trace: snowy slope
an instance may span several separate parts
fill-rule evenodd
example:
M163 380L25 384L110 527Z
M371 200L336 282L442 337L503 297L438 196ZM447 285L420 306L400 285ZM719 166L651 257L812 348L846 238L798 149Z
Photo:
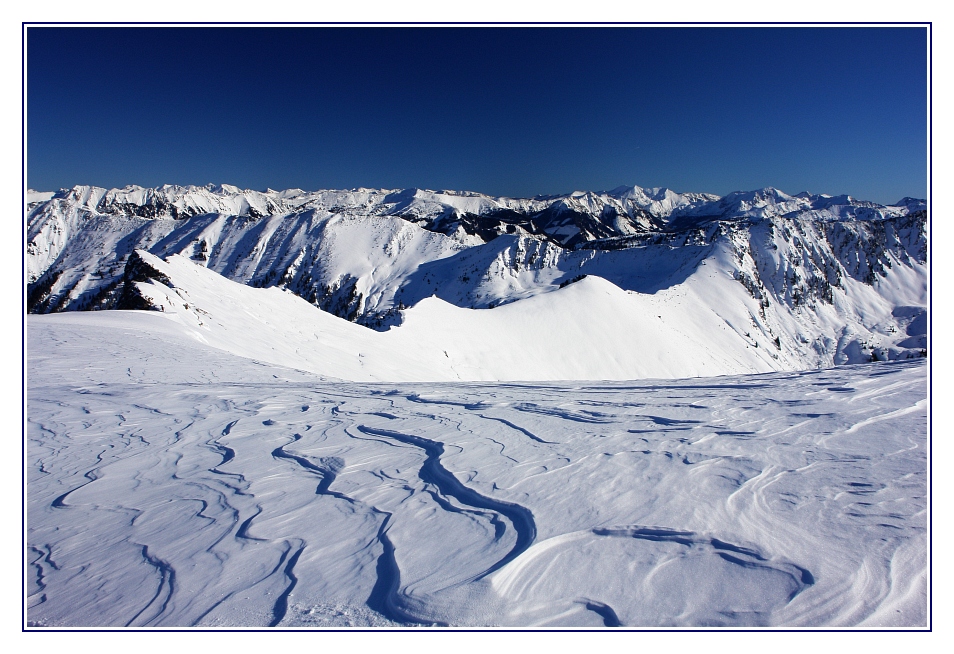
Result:
M561 289L489 310L464 309L431 296L405 312L404 324L385 332L372 331L321 311L290 292L275 288L257 289L232 282L178 255L165 262L141 250L138 255L150 280L131 282L145 301L197 341L246 357L348 380L426 381L448 379L471 380L625 379L648 377L684 377L782 370L785 362L731 329L724 317L682 288L653 295L628 292L599 277L589 277ZM739 284L725 284L735 296L729 306L753 303ZM156 320L149 314L140 316L145 330ZM90 325L104 314L88 314Z
M861 343L882 349L880 359L917 357L926 328L917 272L910 273L908 282L876 289L847 278L843 306L821 303L811 312L765 304L718 265L736 254L716 249L714 257L670 273L682 275L682 282L648 292L626 290L602 277L591 275L565 286L490 309L464 309L435 296L418 299L402 313L402 324L384 332L370 330L319 310L291 292L274 287L261 289L235 283L184 257L174 256L165 261L140 250L134 259L144 264L127 281L124 291L142 299L128 307L158 309L200 341L239 355L350 380L424 381L445 379L482 380L602 379L671 378L789 370L871 360ZM588 268L627 280L640 279L628 258L632 248L588 259ZM639 258L657 273L674 259L665 248L656 252ZM853 332L842 327L845 315L855 318ZM893 341L892 350L881 345Z
M626 382L378 384L331 382L313 374L235 356L196 340L168 314L120 311L28 317L26 617L31 627L494 626L527 627L928 627L926 381L924 360L848 366L833 370L691 380ZM604 281L586 280L553 294L619 294ZM319 315L320 311L279 290L237 287L250 296L287 297ZM202 280L215 274L201 268L186 273L167 267L176 276ZM429 303L428 311L459 309ZM328 316L349 328L380 335Z

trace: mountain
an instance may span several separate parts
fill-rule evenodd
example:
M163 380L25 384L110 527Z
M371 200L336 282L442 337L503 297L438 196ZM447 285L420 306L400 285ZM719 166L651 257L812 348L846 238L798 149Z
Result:
M926 205L908 197L890 208L844 196L789 195L771 188L719 197L634 187L519 200L448 191L250 191L224 186L29 191L28 220L24 439L23 618L26 629L388 627L532 628L931 629L930 471Z
M173 308L162 300L176 289L192 293L190 268L202 267L243 286L283 289L306 309L318 309L357 324L339 344L406 340L404 346L449 352L405 379L495 379L671 377L827 367L838 364L922 356L927 348L927 222L925 202L908 198L891 207L844 196L788 194L773 188L719 196L635 187L524 199L495 197L470 192L421 190L257 191L211 185L112 189L79 186L53 193L28 193L27 308L33 313L120 308ZM223 296L247 297L243 289L201 278ZM395 379L392 373L365 371L349 378ZM332 325L314 310L301 319ZM218 310L223 326L242 321ZM533 363L542 357L564 361L565 365ZM508 351L510 367L496 362ZM450 370L451 351L462 354ZM385 332L381 341L366 327ZM189 307L210 311L200 301ZM335 376L333 369L309 369Z

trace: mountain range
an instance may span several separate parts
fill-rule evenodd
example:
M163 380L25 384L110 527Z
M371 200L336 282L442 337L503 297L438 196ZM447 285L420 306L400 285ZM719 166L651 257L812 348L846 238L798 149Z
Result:
M520 199L449 190L243 190L230 185L168 186L107 189L86 186L28 194L26 261L28 312L35 313L109 309L161 309L196 328L213 329L207 306L241 291L228 280L255 289L278 287L290 297L362 328L328 327L349 333L339 345L412 339L436 363L414 379L608 378L671 377L805 369L927 355L927 214L925 201L905 197L890 207L841 195L788 194L773 188L717 195L635 187ZM219 346L251 357L248 347L220 337L265 306L276 297L243 292L242 312L218 310ZM301 367L333 376L365 375L306 363ZM370 378L394 378L396 368L409 369L392 360ZM198 283L206 304L181 300ZM314 344L302 340L295 349L311 353ZM187 271L203 267L201 281ZM329 321L313 311L306 320ZM499 359L523 361L509 367ZM547 357L564 364L538 362Z

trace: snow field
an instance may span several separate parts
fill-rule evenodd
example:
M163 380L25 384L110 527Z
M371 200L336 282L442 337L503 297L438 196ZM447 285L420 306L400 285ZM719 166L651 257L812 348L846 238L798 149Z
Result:
M841 367L833 370L674 380L477 383L346 382L209 347L191 333L215 333L186 323L184 308L176 318L136 312L34 316L28 318L28 619L32 625L63 626L630 626L926 626L926 369L923 360Z

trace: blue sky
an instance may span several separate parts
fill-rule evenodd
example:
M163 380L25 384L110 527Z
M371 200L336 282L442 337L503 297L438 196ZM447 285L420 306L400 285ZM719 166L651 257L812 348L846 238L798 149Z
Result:
M787 192L843 193L884 203L926 194L927 64L925 27L751 28L330 28L30 27L27 33L27 100L28 186L46 191L85 183L103 186L228 183L247 188L443 187L519 197L634 184L722 194L772 185Z

